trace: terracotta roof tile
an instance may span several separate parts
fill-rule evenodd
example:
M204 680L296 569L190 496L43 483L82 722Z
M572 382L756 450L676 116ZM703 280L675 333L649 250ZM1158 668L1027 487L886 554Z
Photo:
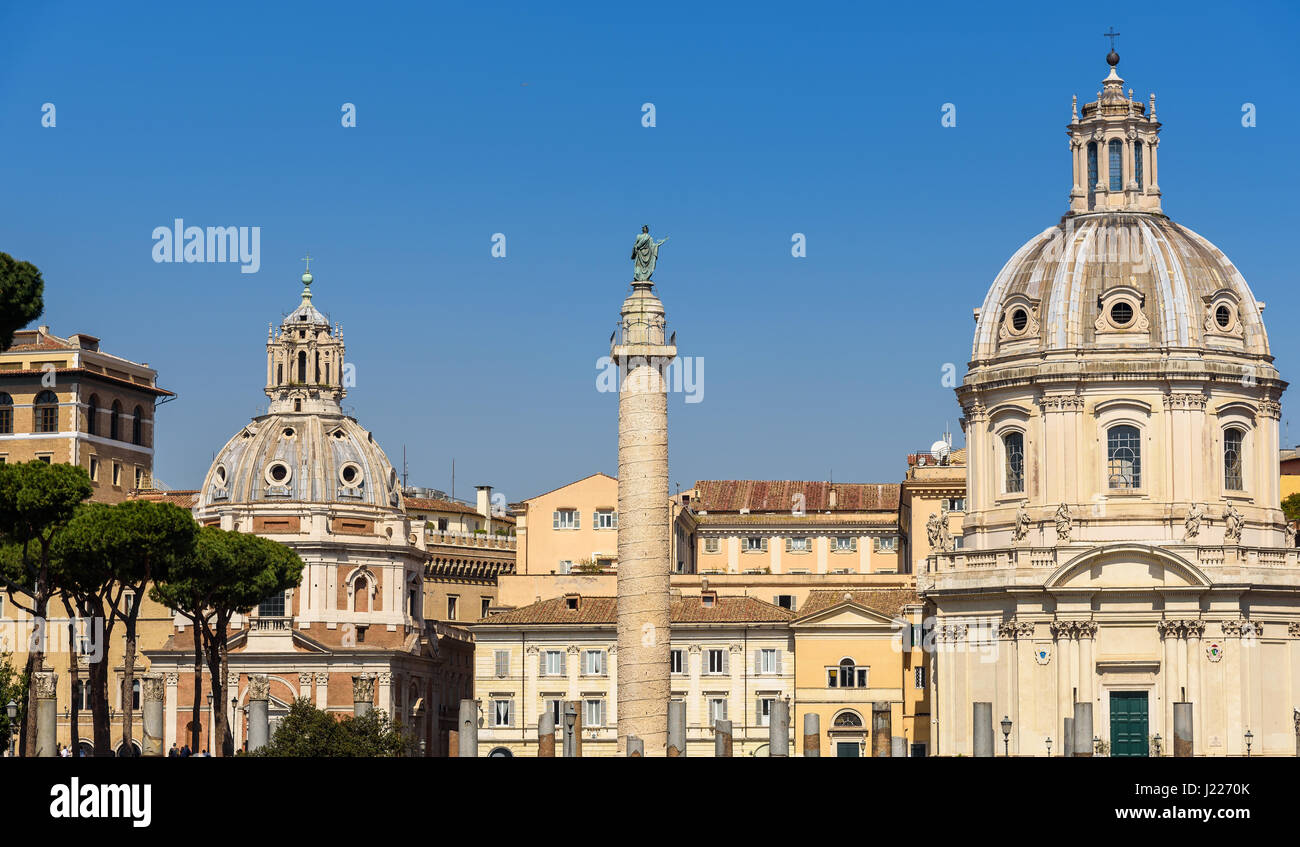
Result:
M612 596L580 596L577 610L569 610L566 597L554 598L482 618L476 624L510 625L542 625L565 624L612 625L616 623L617 600ZM760 623L783 622L793 619L794 614L790 611L751 597L717 597L713 606L705 606L698 595L672 600L669 620L674 624L709 623Z
M157 502L167 502L190 510L198 503L198 490L183 490L165 491L146 489L137 491L129 495L129 499L142 500Z
M847 594L851 596L852 602L891 617L897 617L901 614L905 606L918 605L922 602L913 587L849 590L812 590L798 612L798 617L803 618L832 607L844 601Z
M700 480L695 485L700 497L694 505L697 511L737 511L748 508L751 512L790 512L795 504L795 495L802 493L806 512L823 511L893 511L898 509L900 485L896 483L832 483L825 481L758 480ZM832 509L829 504L832 487L836 493L836 506Z

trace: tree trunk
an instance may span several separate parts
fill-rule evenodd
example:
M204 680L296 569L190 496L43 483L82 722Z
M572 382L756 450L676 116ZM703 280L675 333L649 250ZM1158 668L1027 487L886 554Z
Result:
M230 714L225 711L224 702L222 703L223 721L227 724L226 731L221 737L222 756L234 756L234 748L233 729L229 726ZM221 678L224 685L229 681L229 673L228 652L226 640L223 636L221 647ZM237 695L237 690L231 693Z
M194 653L195 653L190 746L192 755L200 754L201 716L200 712L202 697L202 670L203 656L201 631L198 621L191 620L194 637Z
M137 644L136 637L136 615L128 615L126 620L123 686L123 710L122 731L124 739L133 739L133 714L134 668Z
M32 610L34 623L37 629L33 631L26 666L28 676L27 685L27 699L28 707L24 716L23 733L23 756L35 758L37 742L37 709L34 694L34 689L37 673L42 671L46 640L46 624L48 609L48 588L47 569L43 564L35 581Z
M109 671L109 660L106 649L98 661L90 665L92 722L95 752L95 757L109 757L113 755L108 691Z
M79 717L80 705L77 696L77 691L79 678L79 667L76 632L76 615L70 603L65 598L64 605L68 615L70 696L69 701L70 729L70 750L73 757L79 756L80 750Z
M212 735L214 749L210 752L214 756L221 756L224 750L225 724L225 711L221 704L224 696L224 682L221 678L221 661L219 644L214 636L210 643L205 644L209 673L211 678L210 685L212 696L211 719L213 723Z

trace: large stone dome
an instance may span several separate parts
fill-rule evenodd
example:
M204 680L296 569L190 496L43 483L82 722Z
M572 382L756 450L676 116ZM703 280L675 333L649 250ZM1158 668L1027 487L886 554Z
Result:
M401 507L401 492L396 472L370 432L346 415L277 413L255 418L230 440L217 455L205 479L200 499L201 508L244 503L276 503L289 501L332 502L388 508Z
M1233 351L1264 358L1270 353L1261 313L1263 305L1256 301L1243 277L1218 247L1160 213L1109 211L1069 215L1019 248L997 276L978 314L972 357L975 361L1048 351L1072 351L1087 348Z

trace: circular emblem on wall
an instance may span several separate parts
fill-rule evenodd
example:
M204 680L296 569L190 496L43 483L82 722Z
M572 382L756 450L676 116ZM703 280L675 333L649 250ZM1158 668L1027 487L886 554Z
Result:
M1206 655L1210 662L1219 662L1223 655L1223 651L1221 645L1215 641L1211 641L1206 648Z
M1046 646L1040 646L1035 649L1034 655L1037 662L1041 665L1047 665L1050 661L1051 655L1050 648Z

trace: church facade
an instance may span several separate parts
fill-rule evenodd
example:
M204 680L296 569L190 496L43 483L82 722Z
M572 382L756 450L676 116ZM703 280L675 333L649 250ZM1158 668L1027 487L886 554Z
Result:
M997 755L1172 755L1178 734L1182 753L1206 756L1295 755L1300 694L1300 569L1294 537L1279 507L1278 430L1283 383L1270 354L1260 303L1224 253L1163 213L1158 175L1159 131L1154 94L1146 104L1125 93L1114 50L1098 101L1075 107L1068 128L1073 180L1068 213L1018 250L997 276L979 310L970 366L958 391L966 431L968 487L960 548L929 552L917 584L930 612L935 754L972 755L976 703L990 703Z
M469 677L468 659L462 668L448 668L447 654L462 658L472 649L467 632L424 618L424 574L431 557L425 523L407 514L398 474L375 439L341 405L346 392L343 332L312 304L311 273L305 273L301 303L266 337L268 411L249 422L218 452L196 496L194 515L201 524L265 536L293 548L306 563L300 586L266 599L250 614L231 622L226 703L206 702L201 719L206 744L215 751L220 741L211 736L212 709L226 708L235 750L241 748L247 733L246 708L253 674L268 677L271 730L296 698L304 698L335 714L352 714L360 703L382 710L403 727L422 755L444 755L447 735L439 717L446 699L464 696L464 685L445 692L448 671ZM185 618L177 616L175 633L161 649L145 651L154 671L164 682L165 747L187 742L192 700L193 637ZM208 681L198 693L202 707Z

